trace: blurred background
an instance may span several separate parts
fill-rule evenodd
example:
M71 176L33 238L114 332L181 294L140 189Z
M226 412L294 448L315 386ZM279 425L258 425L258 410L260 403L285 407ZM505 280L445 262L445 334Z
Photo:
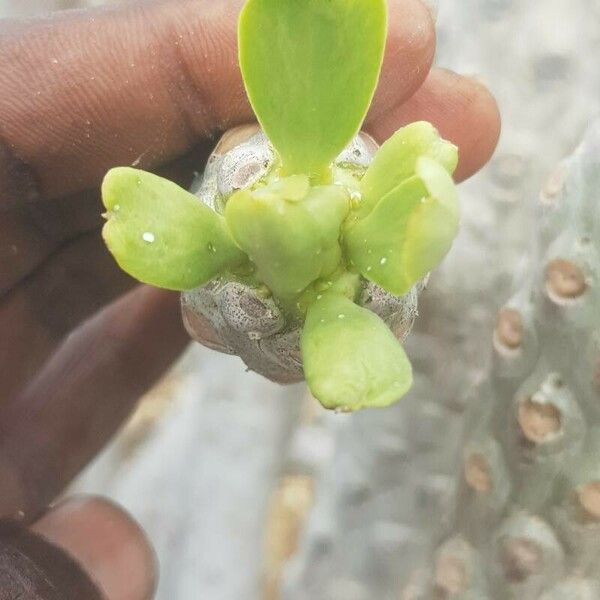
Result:
M410 587L413 570L428 562L451 513L466 411L478 398L472 391L489 363L496 312L512 293L512 284L530 247L538 194L558 161L571 152L600 107L600 0L440 0L435 9L439 28L437 64L482 79L497 97L503 118L503 133L497 153L486 169L461 187L464 219L460 238L422 299L421 315L407 347L416 369L416 384L408 397L390 409L347 415L326 414L308 395L303 385L281 388L245 371L240 360L193 346L160 384L145 397L128 425L73 486L74 491L98 493L111 497L128 509L148 532L162 564L158 600L278 600L425 599ZM104 4L101 0L0 0L0 17L24 17L63 9Z

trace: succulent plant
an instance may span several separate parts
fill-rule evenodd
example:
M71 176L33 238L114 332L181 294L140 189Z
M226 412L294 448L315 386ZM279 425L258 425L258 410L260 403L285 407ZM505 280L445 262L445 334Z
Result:
M107 211L103 237L121 268L142 282L183 292L184 320L193 337L214 348L240 355L248 367L280 383L305 378L316 398L327 408L350 411L370 406L387 406L405 394L412 382L412 368L399 341L407 334L416 313L416 298L424 278L445 256L457 232L459 217L457 196L452 177L458 159L456 147L441 139L430 123L418 122L401 129L379 148L363 134L357 135L374 94L382 63L387 27L386 0L284 2L275 0L248 0L239 20L239 58L247 93L263 131L226 151L214 153L195 195L153 174L123 166L109 171L101 189Z
M598 410L600 350L600 295L597 287L600 270L600 220L595 193L600 183L600 122L595 123L572 158L562 164L541 196L539 233L530 267L516 294L500 309L494 334L494 361L490 372L478 389L478 401L472 409L463 450L461 476L452 524L438 553L451 548L452 556L441 563L437 561L429 579L432 591L445 598L481 597L482 576L491 598L506 599L598 598L600 554L600 414ZM455 567L451 574L445 567L449 561Z

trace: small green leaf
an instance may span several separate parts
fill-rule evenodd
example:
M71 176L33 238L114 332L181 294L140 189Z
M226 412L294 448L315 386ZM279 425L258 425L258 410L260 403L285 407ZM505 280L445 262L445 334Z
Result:
M414 175L417 161L422 156L427 156L439 162L451 175L454 171L458 161L458 151L457 147L441 138L438 132L430 123L422 121L413 123L400 129L381 146L368 170L361 181L362 202L357 213L358 217L366 216L383 197L408 178Z
M382 63L387 29L386 1L381 0L248 0L241 14L239 25L239 43L240 63L248 95L259 121L281 157L285 174L306 174L314 178L323 177L333 160L359 130L375 91Z
M449 250L458 231L459 211L456 188L449 172L436 161L426 157L417 160L415 170L416 174L387 194L365 218L349 226L344 236L348 257L364 277L376 283L393 294L403 295L420 279L440 262Z
M412 384L412 370L403 348L383 321L376 314L358 306L343 295L327 292L309 307L301 340L305 376L312 393L326 408L347 411L352 411L367 407L385 407L396 401L406 393Z
M340 186L321 186L310 188L308 177L299 175L280 180L266 187L255 190L242 190L234 194L227 202L225 209L225 218L235 240L256 265L258 278L267 285L276 296L283 299L297 296L312 282L333 272L341 262L341 248L339 242L341 226L349 211L350 198L346 191Z
M172 290L188 290L203 284L227 268L241 264L248 259L234 243L223 218L201 202L198 198L171 182L156 175L132 168L120 167L108 172L102 186L102 196L108 220L103 229L103 237L109 249L122 269L139 281Z

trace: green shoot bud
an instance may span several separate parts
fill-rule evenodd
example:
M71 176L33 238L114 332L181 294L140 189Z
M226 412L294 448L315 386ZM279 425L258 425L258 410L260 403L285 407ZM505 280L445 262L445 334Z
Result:
M334 272L341 261L341 248L339 242L341 226L349 211L350 201L349 194L341 187L336 185L311 187L307 176L293 176L278 181L260 189L239 191L228 200L225 210L225 219L236 242L248 255L257 268L257 278L268 286L276 297L285 300L298 296L311 283Z
M350 261L363 276L379 285L390 293L402 295L439 263L449 250L458 231L459 221L459 211L457 193L453 180L447 170L432 158L422 157L416 161L414 176L406 180L386 195L365 218L350 225L344 235L345 248Z

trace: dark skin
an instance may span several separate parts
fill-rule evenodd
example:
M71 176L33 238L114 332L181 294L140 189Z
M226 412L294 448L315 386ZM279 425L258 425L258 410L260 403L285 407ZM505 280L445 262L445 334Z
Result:
M236 18L243 0L161 0L122 7L65 13L45 19L0 23L0 517L24 513L26 522L32 522L115 433L142 395L176 359L187 343L176 294L137 285L117 268L98 234L102 224L98 187L105 172L113 166L134 164L188 185L222 131L253 119L243 88L236 58ZM390 34L380 86L365 127L380 143L406 122L427 119L460 148L459 182L476 172L490 158L500 133L497 106L488 91L474 80L431 67L435 46L434 26L428 12L419 0L390 0ZM153 561L142 561L143 581L134 592L121 593L116 575L108 600L136 600L150 595ZM67 548L76 556L94 551L90 535ZM61 525L48 538L62 544ZM90 510L83 500L78 512Z

